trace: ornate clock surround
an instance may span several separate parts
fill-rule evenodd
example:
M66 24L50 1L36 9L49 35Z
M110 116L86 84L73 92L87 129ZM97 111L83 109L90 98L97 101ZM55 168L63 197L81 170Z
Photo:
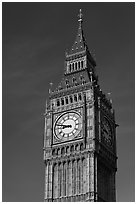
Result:
M110 119L109 120L107 116L102 116L101 125L101 138L102 142L104 142L107 146L111 148L113 145L114 140L113 139L113 131Z
M58 144L69 142L76 141L80 139L83 139L83 107L77 107L79 108L75 108L67 110L54 113L53 118L53 145ZM71 126L71 121L66 121L69 120L67 119L74 121L73 120L77 121L76 122L76 124L74 124L74 130L71 131L72 127L69 127ZM56 127L58 126L57 125L61 126L61 128ZM66 130L67 131L69 132L67 136ZM69 126L68 128L66 126L66 125ZM60 135L56 135L60 133ZM66 129L65 131L62 130ZM73 123L72 121L72 125L73 125ZM63 120L64 118L64 122ZM59 129L59 131L57 130Z

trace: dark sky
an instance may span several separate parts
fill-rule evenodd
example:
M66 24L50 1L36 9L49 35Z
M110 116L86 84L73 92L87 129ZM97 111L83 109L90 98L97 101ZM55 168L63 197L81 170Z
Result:
M103 91L106 93L111 92L111 95L116 114L116 122L120 125L117 130L117 144L118 160L117 185L117 201L134 201L134 185L135 181L134 172L135 167L134 156L135 143L134 132L134 94L135 72L134 64L135 60L134 55L134 33L135 35L134 26L134 3L80 3L3 3L3 201L43 201L44 193L44 180L43 141L44 121L43 116L45 105L45 101L48 96L49 83L52 81L55 87L61 79L64 68L65 50L71 48L76 36L78 26L77 17L79 9L82 8L84 33L89 49L96 55L97 68L97 72L99 76L99 82Z

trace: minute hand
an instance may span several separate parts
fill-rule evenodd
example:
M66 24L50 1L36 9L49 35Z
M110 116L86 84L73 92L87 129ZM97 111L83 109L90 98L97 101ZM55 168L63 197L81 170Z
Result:
M64 125L63 129L66 128L71 128L73 126L71 125Z
M71 128L73 126L69 125L57 124L55 125L60 126L64 129L65 128L69 128L70 127Z

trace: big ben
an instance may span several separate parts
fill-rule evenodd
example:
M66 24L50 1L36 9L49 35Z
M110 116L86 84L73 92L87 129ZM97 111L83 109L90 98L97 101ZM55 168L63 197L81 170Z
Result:
M61 81L55 90L50 90L48 103L47 103L45 112L44 145L45 180L44 202L77 202L81 201L90 202L116 202L116 189L115 179L117 168L116 137L116 126L114 109L112 107L112 101L101 91L96 72L96 62L89 50L84 36L82 24L83 20L81 9L80 9L78 17L78 30L75 42L65 57L65 64L64 75Z

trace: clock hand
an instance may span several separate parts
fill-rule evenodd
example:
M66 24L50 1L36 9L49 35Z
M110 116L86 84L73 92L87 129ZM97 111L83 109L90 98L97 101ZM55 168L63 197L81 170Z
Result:
M65 128L71 128L73 126L71 125L65 125L61 124L57 124L55 125L60 126L64 129Z
M65 126L61 124L60 124L56 124L56 126Z
M71 128L73 126L71 125L65 125L64 124L63 129L66 128Z

